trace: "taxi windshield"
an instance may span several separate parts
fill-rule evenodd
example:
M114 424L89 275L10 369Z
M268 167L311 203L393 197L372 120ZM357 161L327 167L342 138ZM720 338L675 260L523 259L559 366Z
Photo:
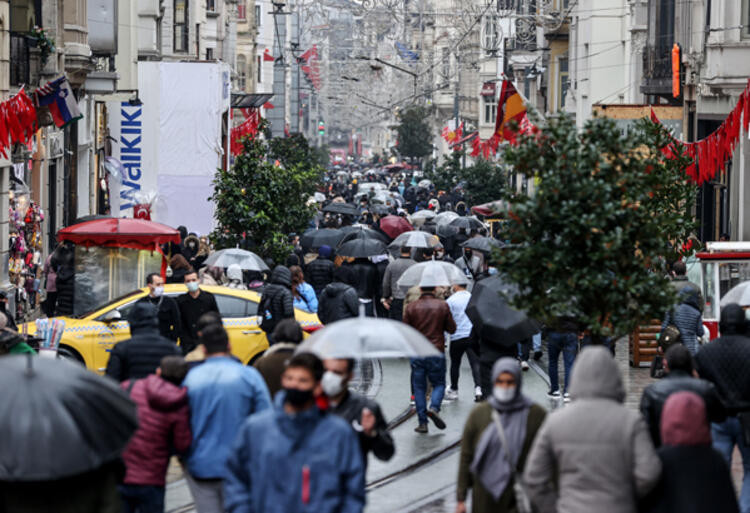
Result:
M142 293L142 289L137 289L115 299L114 299L107 303L102 305L83 313L71 316L72 318L81 319L85 318L100 310L105 309L125 299L130 298Z

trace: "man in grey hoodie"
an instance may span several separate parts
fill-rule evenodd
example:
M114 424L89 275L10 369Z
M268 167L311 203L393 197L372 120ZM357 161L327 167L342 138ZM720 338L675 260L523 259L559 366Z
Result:
M657 483L661 472L661 463L655 451L645 422L639 413L624 406L625 391L620 373L609 350L600 346L592 346L583 350L574 365L570 390L573 403L550 414L535 440L525 467L524 478L532 502L539 513L636 513L638 500L651 490Z
M400 254L399 258L389 263L385 271L383 279L381 301L385 308L389 310L389 319L402 321L404 300L406 296L406 291L401 290L396 284L406 270L417 263L411 257L411 249L405 246L400 248Z

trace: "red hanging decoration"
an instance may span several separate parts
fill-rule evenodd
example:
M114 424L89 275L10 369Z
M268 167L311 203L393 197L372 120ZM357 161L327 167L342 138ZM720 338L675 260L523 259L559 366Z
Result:
M14 144L26 144L32 137L38 128L37 121L37 113L33 102L25 93L23 89L7 101L0 102L0 152L6 159L8 156L7 149Z

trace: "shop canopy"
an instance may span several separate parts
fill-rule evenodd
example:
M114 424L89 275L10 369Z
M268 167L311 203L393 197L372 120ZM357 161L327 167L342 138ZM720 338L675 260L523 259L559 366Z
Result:
M120 218L103 218L84 222L67 227L58 231L58 242L67 241L88 247L93 246L128 248L151 251L159 251L159 246L171 242L179 244L181 239L178 231L163 224L140 219Z
M507 213L508 209L508 205L505 201L501 200L497 200L491 202L471 207L472 213L483 216L488 217L498 216Z

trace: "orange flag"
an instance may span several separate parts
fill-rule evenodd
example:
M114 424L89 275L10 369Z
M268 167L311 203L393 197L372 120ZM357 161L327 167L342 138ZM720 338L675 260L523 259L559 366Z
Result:
M495 132L502 140L513 141L515 140L517 132L511 129L510 122L515 121L521 127L526 116L527 110L522 98L515 88L511 81L504 79L498 103L498 110L496 120Z

